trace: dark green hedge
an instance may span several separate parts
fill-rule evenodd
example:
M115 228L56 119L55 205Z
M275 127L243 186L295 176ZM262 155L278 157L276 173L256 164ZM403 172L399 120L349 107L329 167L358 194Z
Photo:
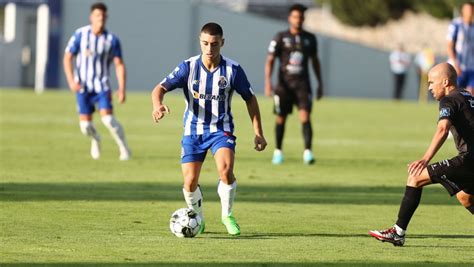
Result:
M407 9L416 12L425 12L437 18L451 18L454 9L459 8L462 3L467 2L466 0L315 0L320 4L325 2L330 4L332 9L332 13L342 22L349 25L358 26L368 25L373 26L386 23L390 19L399 19Z

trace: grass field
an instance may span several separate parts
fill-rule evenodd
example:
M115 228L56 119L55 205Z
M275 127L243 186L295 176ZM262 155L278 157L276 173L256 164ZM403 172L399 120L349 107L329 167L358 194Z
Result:
M289 118L284 145L286 161L282 166L270 165L274 136L270 99L259 97L266 137L270 144L266 152L254 152L251 125L241 97L234 97L233 111L237 127L236 173L239 185L234 212L242 228L242 235L236 238L228 236L219 221L220 205L216 190L217 177L214 163L209 155L203 169L200 182L203 188L207 233L192 239L180 239L173 236L168 229L169 216L175 210L185 206L181 191L182 180L179 160L183 102L181 94L167 94L167 102L173 112L158 125L152 123L149 93L130 93L126 105L115 105L117 116L124 126L134 155L131 161L119 162L117 148L105 128L96 120L103 142L101 160L95 161L89 157L89 140L80 133L76 117L74 95L64 91L36 95L26 90L0 90L0 152L1 162L0 201L0 266L69 265L191 265L212 266L226 264L258 266L262 265L357 266L474 266L474 218L438 185L425 188L420 206L412 220L404 248L376 241L367 234L367 230L389 227L395 222L406 179L406 164L421 157L430 142L437 118L437 107L435 103L420 106L415 103L372 100L327 99L316 103L313 118L317 164L309 167L302 164L302 138L296 116ZM449 139L434 161L455 155L453 141Z

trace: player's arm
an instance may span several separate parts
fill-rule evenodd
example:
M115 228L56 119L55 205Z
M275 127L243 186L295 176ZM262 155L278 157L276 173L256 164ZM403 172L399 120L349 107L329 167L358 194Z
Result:
M323 83L322 79L321 72L320 62L318 57L316 53L315 55L311 56L311 59L313 70L318 81L318 87L316 93L316 97L318 100L321 99L324 93L323 90Z
M165 114L171 113L170 112L169 108L165 105L163 105L164 94L165 95L167 91L165 87L160 83L152 90L151 96L153 107L152 116L155 122L157 122L163 118Z
M449 130L451 126L451 122L447 119L441 119L438 123L436 131L433 137L430 145L424 155L420 160L413 162L408 166L408 170L409 174L418 176L428 164L441 147L445 141L449 133Z
M274 54L270 53L267 56L265 66L265 95L271 97L273 93L272 82L272 76L275 59L275 58Z
M73 54L69 52L65 52L63 60L63 65L64 71L68 85L71 91L76 92L80 90L81 89L81 85L74 80L73 67L73 62L74 56Z
M124 103L126 98L126 70L125 65L122 58L120 57L114 57L113 61L115 66L115 68L118 84L118 91L117 89L118 99L119 103Z
M255 146L255 150L259 151L263 151L267 145L267 143L264 137L263 132L259 107L257 99L254 94L252 97L245 101L247 106L247 108L253 127L255 135L255 140L254 138Z

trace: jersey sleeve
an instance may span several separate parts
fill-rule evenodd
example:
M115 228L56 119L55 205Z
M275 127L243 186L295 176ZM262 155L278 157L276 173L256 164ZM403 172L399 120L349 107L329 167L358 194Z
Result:
M448 41L456 42L458 30L459 29L458 25L454 22L453 22L449 25L448 30L448 32L446 37Z
M177 88L184 88L186 85L188 79L189 71L188 64L185 63L187 62L183 62L173 70L169 75L164 78L160 84L168 91L171 91Z
M253 89L252 91L251 86L244 71L240 65L239 65L235 67L231 81L231 85L233 89L235 89L236 92L240 94L245 101L249 100L254 94Z
M115 36L114 36L112 40L111 47L111 56L112 58L119 57L117 58L122 58L122 52L120 40Z
M274 55L275 56L279 56L281 52L281 37L279 33L275 35L275 36L271 41L268 48L268 54Z
M80 31L78 31L73 34L73 35L69 40L67 46L65 50L65 52L72 53L70 54L76 55L79 53L80 49L80 45L81 35L82 35Z
M451 121L454 117L456 113L456 107L454 103L449 98L445 97L442 99L441 100L439 106L439 120L447 119Z

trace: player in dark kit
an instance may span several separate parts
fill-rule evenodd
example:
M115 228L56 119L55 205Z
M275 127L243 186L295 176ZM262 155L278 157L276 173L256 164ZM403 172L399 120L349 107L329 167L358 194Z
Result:
M457 88L457 77L456 70L449 63L441 63L432 68L428 75L429 89L436 100L440 101L439 108L439 119L436 132L428 149L423 158L408 165L408 179L405 194L400 207L396 224L392 227L382 231L369 231L370 235L383 242L389 242L397 246L402 246L405 241L405 231L420 201L423 187L433 183L439 183L444 186L451 196L455 195L464 207L474 215L474 97L468 92ZM449 131L452 132L459 155L454 158L427 165L446 140Z
M304 14L306 7L300 4L296 4L290 7L288 16L289 30L277 33L271 42L268 49L268 54L265 67L265 95L274 97L274 111L276 115L276 124L275 128L276 138L276 148L273 155L273 164L279 164L283 163L282 144L286 119L288 114L292 113L292 108L294 104L298 107L300 120L302 124L302 129L304 138L305 150L303 154L303 159L306 164L312 164L315 160L312 151L312 128L310 118L310 114L312 106L312 92L309 74L308 61L312 62L313 69L318 81L318 87L316 93L316 98L319 99L323 96L323 87L320 69L320 65L317 53L317 41L315 35L303 30ZM279 59L278 83L273 91L271 80L275 58Z

